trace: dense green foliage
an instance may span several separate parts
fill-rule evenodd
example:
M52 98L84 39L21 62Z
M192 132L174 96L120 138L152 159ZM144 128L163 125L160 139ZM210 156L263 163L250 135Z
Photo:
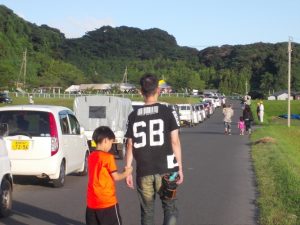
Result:
M27 48L27 70L26 83L29 88L41 86L59 86L66 87L72 84L104 82L121 82L125 67L127 67L129 82L137 83L140 76L146 72L156 73L160 78L164 78L178 91L193 89L215 88L226 94L235 93L245 93L247 84L248 91L260 91L264 94L286 88L287 72L287 43L271 44L260 43L249 45L225 46L208 48L201 51L191 48L178 46L175 38L165 31L156 28L145 30L123 26L115 28L105 26L93 31L88 32L82 38L68 39L58 30L44 25L38 26L28 22L14 14L12 10L0 5L0 86L10 88L14 86L14 82L22 80L20 73L23 52ZM300 45L296 44L293 47L293 73L292 86L294 90L300 91Z

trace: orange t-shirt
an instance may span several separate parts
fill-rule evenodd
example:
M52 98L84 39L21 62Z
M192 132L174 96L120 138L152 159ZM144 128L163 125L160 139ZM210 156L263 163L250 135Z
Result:
M115 184L111 174L112 173L117 171L117 168L114 157L112 154L98 150L91 153L88 160L88 177L87 200L87 206L93 209L110 207L118 203L117 202Z

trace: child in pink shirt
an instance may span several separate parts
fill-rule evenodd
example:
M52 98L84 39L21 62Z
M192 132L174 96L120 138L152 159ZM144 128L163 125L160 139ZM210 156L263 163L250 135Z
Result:
M241 118L240 116L240 121L238 123L238 127L240 131L240 135L244 135L245 129L245 123L242 116Z

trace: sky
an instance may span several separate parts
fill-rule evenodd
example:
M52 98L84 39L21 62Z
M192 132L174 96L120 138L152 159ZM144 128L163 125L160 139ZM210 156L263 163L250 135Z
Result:
M258 42L272 43L285 42L291 37L294 42L300 43L300 15L299 11L300 7L300 0L183 0L153 0L149 1L137 0L109 0L105 1L101 0L0 0L0 3L11 9L19 16L32 23L39 25L45 24L58 29L68 38L75 38L83 36L86 32L94 30L108 24L113 27L125 26L143 29L158 28L168 32L176 38L178 45L192 47L199 49L213 46L245 44L250 44Z

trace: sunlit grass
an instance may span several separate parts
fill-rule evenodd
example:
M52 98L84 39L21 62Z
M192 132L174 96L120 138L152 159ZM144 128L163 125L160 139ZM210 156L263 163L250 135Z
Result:
M252 145L252 155L257 179L259 195L258 202L260 213L260 224L265 225L281 224L288 225L293 225L300 224L300 137L299 120L291 120L292 127L288 128L286 119L278 118L279 114L286 114L287 110L287 106L286 102L278 101L264 101L267 112L265 124L254 132L251 138L252 142L257 144ZM300 112L300 101L294 101L292 104L292 113L296 114ZM275 139L275 143L265 143L259 141L265 137L271 137Z

